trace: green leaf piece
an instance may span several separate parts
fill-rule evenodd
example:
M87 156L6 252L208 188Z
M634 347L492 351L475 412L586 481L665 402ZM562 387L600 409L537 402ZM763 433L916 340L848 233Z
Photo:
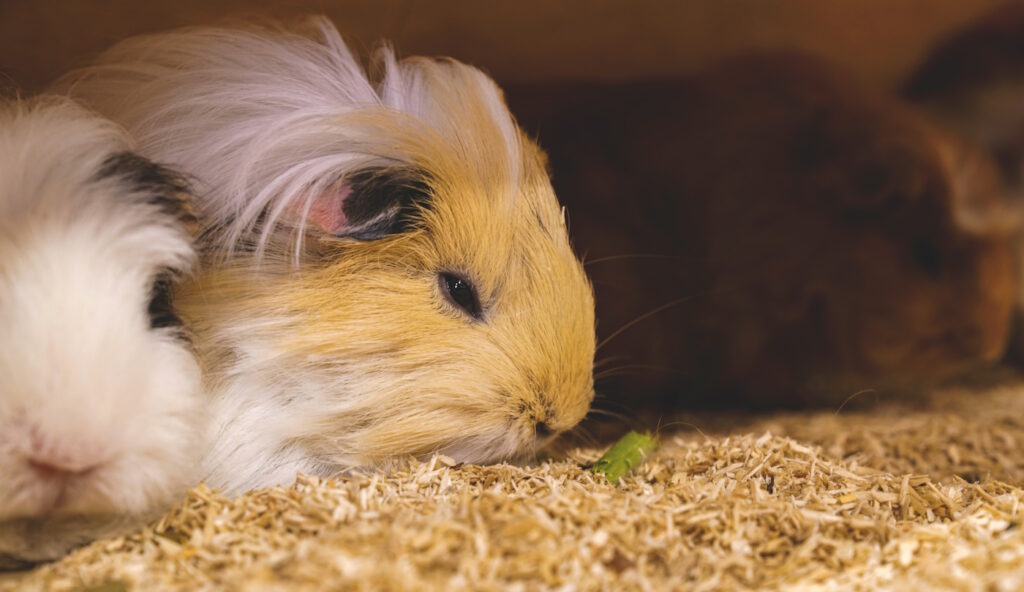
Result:
M630 431L617 442L599 459L592 465L592 472L599 474L604 474L612 483L617 483L620 478L642 463L645 458L657 448L659 444L657 436L647 432L641 433L634 431Z

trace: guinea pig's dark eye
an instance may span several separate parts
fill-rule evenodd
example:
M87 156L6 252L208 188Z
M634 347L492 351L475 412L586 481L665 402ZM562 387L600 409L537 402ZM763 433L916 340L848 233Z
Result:
M937 244L926 241L921 241L913 244L911 254L916 265L923 270L927 276L933 279L938 279L942 272L943 266L942 255Z
M451 302L458 307L474 318L479 318L481 313L480 303L474 286L465 278L449 273L440 273L440 280L442 288Z

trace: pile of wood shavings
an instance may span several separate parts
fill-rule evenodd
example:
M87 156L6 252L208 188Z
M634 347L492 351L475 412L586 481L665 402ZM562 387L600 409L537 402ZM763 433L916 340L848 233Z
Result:
M996 479L1024 485L1024 385L1014 384L979 393L963 389L951 389L935 393L924 402L894 402L874 407L869 411L837 414L833 412L776 414L741 426L733 425L729 429L758 432L769 431L821 446L826 454L834 458L856 459L860 464L893 474L924 473L939 479L957 476L969 481Z
M1024 590L1024 492L1019 485L985 478L975 484L957 476L956 465L985 462L983 431L1008 430L1006 420L1019 415L1022 403L998 405L981 397L975 419L959 416L964 431L941 433L942 447L959 446L966 452L929 475L892 473L866 464L888 463L905 448L915 463L930 459L929 422L869 436L883 441L881 456L837 448L835 430L861 434L868 424L863 415L853 416L851 427L824 421L818 437L799 441L770 434L705 437L694 433L662 434L663 448L616 487L578 466L597 458L603 450L575 450L565 459L532 467L455 465L442 456L423 463L412 461L396 471L329 480L302 478L291 488L258 491L229 500L200 487L159 523L129 537L97 542L57 563L0 582L0 589L215 589L597 589L850 588ZM1003 439L995 437L993 460L1011 453ZM875 416L875 424L903 421L886 412ZM795 432L796 418L787 416L776 421ZM844 440L859 449L863 434Z

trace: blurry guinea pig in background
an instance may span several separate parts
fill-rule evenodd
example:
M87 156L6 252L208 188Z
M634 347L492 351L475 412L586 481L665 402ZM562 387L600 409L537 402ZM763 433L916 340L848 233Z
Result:
M195 226L184 184L178 176L131 153L131 144L122 130L66 100L51 98L0 104L0 524L0 567L51 559L94 538L115 534L163 512L197 482L202 420L198 364L169 302L170 285L191 269L194 257L191 233Z
M1024 3L1014 1L1002 6L972 25L956 33L937 45L905 83L903 93L910 100L920 105L935 119L985 148L999 166L1003 188L1008 200L1016 201L1019 208L1024 202ZM1009 358L1019 364L1024 361L1024 285L1018 289L1017 311ZM1018 249L1018 263L1024 263L1024 239L1022 235Z
M523 127L549 151L553 184L569 211L572 236L595 286L598 313L597 392L635 401L642 392L691 406L744 402L749 405L837 404L857 391L906 392L996 360L1005 348L1014 295L1013 228L991 159L894 98L869 89L844 72L809 57L791 53L769 53L732 59L691 78L662 82L509 88L509 104Z
M585 417L593 395L594 315L591 287L570 246L562 210L547 178L544 155L516 126L496 85L479 70L452 60L398 59L384 47L367 73L329 22L317 18L299 28L196 28L126 40L104 53L95 65L65 80L72 94L129 129L144 155L181 168L197 180L206 254L202 274L176 294L183 315L194 327L212 412L212 445L203 463L203 478L228 492L293 481L297 472L328 474L405 455L446 454L462 462L486 462L528 456Z

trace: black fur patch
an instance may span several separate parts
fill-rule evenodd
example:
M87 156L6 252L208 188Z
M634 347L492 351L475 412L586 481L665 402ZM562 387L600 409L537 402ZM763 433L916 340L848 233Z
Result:
M164 272L157 276L152 286L149 305L147 310L151 328L158 329L171 327L176 328L182 327L182 322L179 316L174 312L172 297L175 277L172 272Z
M108 157L97 174L97 179L119 178L127 182L146 203L157 207L159 213L179 222L183 229L194 235L199 225L191 204L191 194L189 186L183 177L132 152L121 152ZM182 328L182 321L174 310L172 299L174 285L177 279L177 272L167 269L158 274L153 282L147 312L151 329Z
M143 157L131 152L120 152L107 158L97 174L98 179L118 177L130 183L137 191L145 196L147 202L158 207L161 212L178 220L190 233L194 233L198 223L190 201L191 192L189 185L182 176L167 168L154 163Z
M414 225L420 210L428 206L430 198L429 186L422 176L409 172L398 172L391 170L370 170L350 176L344 181L351 187L351 195L344 201L343 212L348 222L348 229L341 235L361 240L371 240L410 230Z

